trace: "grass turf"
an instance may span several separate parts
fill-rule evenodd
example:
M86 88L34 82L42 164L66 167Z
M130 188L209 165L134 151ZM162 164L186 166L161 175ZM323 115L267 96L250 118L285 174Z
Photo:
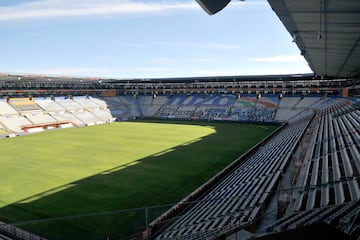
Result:
M177 202L195 189L249 148L274 130L277 126L244 124L216 123L201 123L191 124L187 122L178 124L166 122L123 122L112 124L44 132L0 141L2 152L0 156L0 219L6 222L17 222L99 212L146 207ZM145 216L144 209L75 218L64 220L37 222L19 226L51 239L91 239L120 238L145 228ZM167 208L152 209L148 220L149 222Z

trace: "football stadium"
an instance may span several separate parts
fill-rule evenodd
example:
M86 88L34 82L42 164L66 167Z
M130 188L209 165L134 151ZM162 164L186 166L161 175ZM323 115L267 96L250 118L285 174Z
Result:
M0 240L120 239L127 240L225 240L316 239L323 238L360 240L360 3L356 0L325 0L315 1L267 0L271 7L291 36L314 73L298 74L119 79L0 73L0 165ZM211 16L225 8L230 1L197 0L199 6ZM324 27L318 30L319 13Z

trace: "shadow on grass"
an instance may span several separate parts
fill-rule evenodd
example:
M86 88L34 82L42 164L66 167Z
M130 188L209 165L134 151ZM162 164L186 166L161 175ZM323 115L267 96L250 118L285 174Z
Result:
M123 239L127 236L146 228L146 224L153 220L169 208L171 204L177 202L190 193L234 160L248 149L273 131L277 127L267 125L266 127L246 124L206 123L195 122L196 125L210 125L215 127L217 133L204 137L199 141L181 145L164 153L146 157L126 167L120 166L95 175L23 200L0 209L0 219L6 222L14 223L19 227L49 239ZM148 206L158 206L158 207L147 208ZM64 216L76 216L68 218Z

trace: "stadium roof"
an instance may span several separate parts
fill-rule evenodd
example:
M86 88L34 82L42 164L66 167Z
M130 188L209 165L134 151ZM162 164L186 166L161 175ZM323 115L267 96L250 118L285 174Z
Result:
M304 0L300 1L286 0L267 0L288 31L293 36L293 40L296 44L307 61L314 73L321 76L345 78L358 77L360 73L360 0Z
M136 83L153 82L167 82L171 83L180 82L231 82L235 81L239 82L244 81L304 81L312 79L316 79L312 73L302 74L292 74L270 75L253 75L231 76L220 76L198 77L189 77L167 78L145 78L117 79L95 78L89 78L58 76L32 75L24 75L18 74L14 75L8 74L4 74L0 73L0 81L8 81L10 82L23 80L21 81L51 82L88 82L111 83L117 83L132 82Z
M360 0L303 0L299 1L289 0L268 0L270 5L292 37L299 49L302 56L304 56L313 72L320 77L333 78L351 78L360 77ZM229 2L229 0L219 0L215 1L209 0L197 0L201 7L209 14L214 14L223 9Z

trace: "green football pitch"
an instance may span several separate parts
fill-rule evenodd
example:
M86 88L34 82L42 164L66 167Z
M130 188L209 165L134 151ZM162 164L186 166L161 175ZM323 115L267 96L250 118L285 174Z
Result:
M13 223L22 228L49 239L120 239L145 228L145 223L154 219L173 204L182 199L255 144L275 130L279 126L227 123L201 122L123 122L85 127L50 131L13 138L1 139L0 167L0 220L9 223ZM154 208L161 205L165 207Z

